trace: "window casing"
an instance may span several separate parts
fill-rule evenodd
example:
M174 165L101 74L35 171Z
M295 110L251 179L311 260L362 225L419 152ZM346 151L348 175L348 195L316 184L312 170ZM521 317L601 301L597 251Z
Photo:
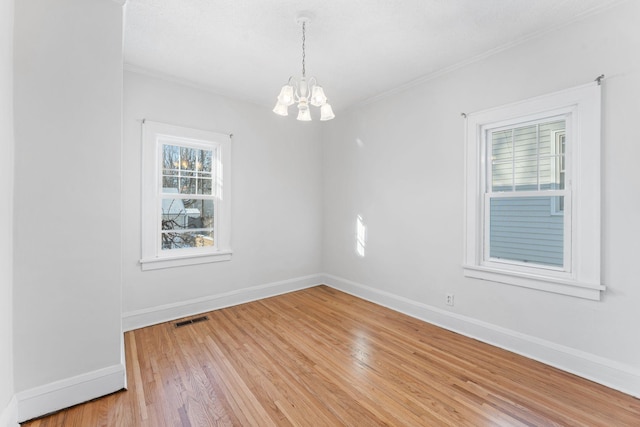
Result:
M467 115L465 240L464 273L470 277L592 299L599 299L603 287L600 282L600 86L595 83Z
M146 121L143 125L142 210L142 269L146 270L229 260L231 256L230 241L230 208L229 191L230 139L228 135Z

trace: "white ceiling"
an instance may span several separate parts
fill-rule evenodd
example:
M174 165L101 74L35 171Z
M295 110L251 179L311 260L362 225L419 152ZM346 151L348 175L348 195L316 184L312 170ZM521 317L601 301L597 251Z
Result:
M334 109L339 110L361 101L560 26L606 7L621 0L128 0L126 5L124 57L128 68L145 70L205 87L220 94L272 106L281 87L291 75L301 75L301 28L296 22L297 13L309 11L314 17L307 26L306 59L307 77L315 76L323 87Z

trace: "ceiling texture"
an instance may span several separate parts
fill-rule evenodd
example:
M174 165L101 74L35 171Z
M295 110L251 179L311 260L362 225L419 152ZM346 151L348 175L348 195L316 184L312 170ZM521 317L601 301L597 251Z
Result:
M301 76L302 30L295 20L299 12L308 12L313 17L306 27L306 77L315 76L337 111L429 77L557 28L613 5L622 0L128 0L125 7L125 31L124 54L126 68L150 73L201 87L222 95L272 107L281 87L290 76Z

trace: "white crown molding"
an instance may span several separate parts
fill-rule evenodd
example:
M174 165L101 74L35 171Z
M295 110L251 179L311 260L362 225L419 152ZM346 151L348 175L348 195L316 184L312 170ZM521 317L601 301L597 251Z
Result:
M324 283L336 289L452 331L521 355L620 391L640 399L640 369L596 355L514 331L472 318L421 303L333 275L324 275Z
M110 0L112 1L120 5L120 6L124 6L126 4L127 0Z
M254 100L244 97L237 97L230 93L225 93L210 86L184 78L169 74L160 71L131 64L124 61L123 68L124 71L142 75L187 87L208 93L212 95L234 101L238 101L254 105L262 109L265 105L258 103Z
M121 390L125 388L125 365L117 364L108 367L30 389L16 394L17 404L17 418L19 422L23 422L38 417Z
M598 6L576 15L571 19L555 26L536 32L530 34L482 53L459 62L435 71L389 89L380 93L353 103L346 109L372 104L394 95L406 92L418 86L473 64L530 41L544 36L547 34L552 33L590 16L598 14L617 6L629 0L618 0L607 4Z
M170 304L147 308L123 313L122 322L124 332L193 315L270 297L315 286L322 283L322 275L315 274L251 287Z

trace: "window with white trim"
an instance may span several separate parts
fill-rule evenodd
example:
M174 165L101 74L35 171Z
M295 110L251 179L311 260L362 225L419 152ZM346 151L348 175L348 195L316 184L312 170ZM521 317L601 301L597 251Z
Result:
M604 288L600 281L600 85L593 83L516 103L467 115L465 245L464 270L465 276L591 299L599 299Z
M142 269L146 270L229 260L231 256L230 241L230 208L229 195L230 137L223 134L153 122L147 121L143 122L142 212Z

